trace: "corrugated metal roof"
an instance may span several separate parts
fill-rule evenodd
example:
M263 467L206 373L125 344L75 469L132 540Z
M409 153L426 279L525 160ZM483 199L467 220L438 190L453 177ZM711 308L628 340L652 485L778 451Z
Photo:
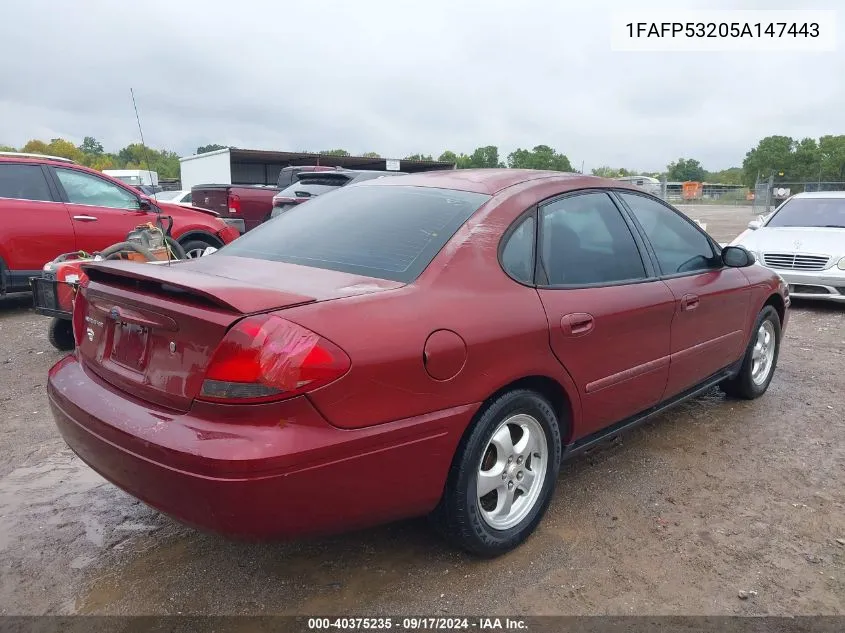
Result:
M438 161L380 158L357 156L337 156L315 153L244 149L240 148L230 148L231 161L245 163L273 163L285 165L321 165L342 167L350 169L375 169L386 170L386 160L399 160L400 164L399 171L408 172L413 172L448 169L454 169L455 164L447 161Z

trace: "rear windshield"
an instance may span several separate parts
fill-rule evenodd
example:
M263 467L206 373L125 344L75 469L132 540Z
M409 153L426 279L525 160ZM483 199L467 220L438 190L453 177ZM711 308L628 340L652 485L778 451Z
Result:
M222 254L304 265L407 283L416 279L457 230L490 196L483 194L443 189L405 186L378 186L361 184L342 188L332 195L316 198L294 208L254 229L218 251Z
M828 227L845 228L845 198L793 198L782 205L766 225L768 227Z

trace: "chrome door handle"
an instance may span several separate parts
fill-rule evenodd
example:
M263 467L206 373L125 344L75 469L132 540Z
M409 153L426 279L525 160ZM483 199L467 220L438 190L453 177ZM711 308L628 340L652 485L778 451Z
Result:
M75 215L72 219L87 222L97 221L98 219L97 217L86 215Z

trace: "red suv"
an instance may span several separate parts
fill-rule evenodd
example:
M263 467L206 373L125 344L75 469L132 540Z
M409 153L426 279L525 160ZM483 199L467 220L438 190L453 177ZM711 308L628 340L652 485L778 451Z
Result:
M0 156L0 293L29 290L29 277L40 274L43 265L60 254L77 250L96 251L123 240L133 227L154 220L154 203L166 215L173 218L172 236L179 242L190 256L197 256L208 246L221 247L238 237L238 231L227 224L212 212L152 201L136 190L113 178L65 159L36 155L6 155Z

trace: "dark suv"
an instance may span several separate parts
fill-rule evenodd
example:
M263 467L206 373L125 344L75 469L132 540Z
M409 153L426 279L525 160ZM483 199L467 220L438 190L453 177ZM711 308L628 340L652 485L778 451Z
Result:
M298 172L298 180L274 196L271 217L275 217L287 210L312 198L332 191L344 186L367 180L378 178L403 174L403 172L391 171L359 170L346 170L339 169L331 171L307 172Z

